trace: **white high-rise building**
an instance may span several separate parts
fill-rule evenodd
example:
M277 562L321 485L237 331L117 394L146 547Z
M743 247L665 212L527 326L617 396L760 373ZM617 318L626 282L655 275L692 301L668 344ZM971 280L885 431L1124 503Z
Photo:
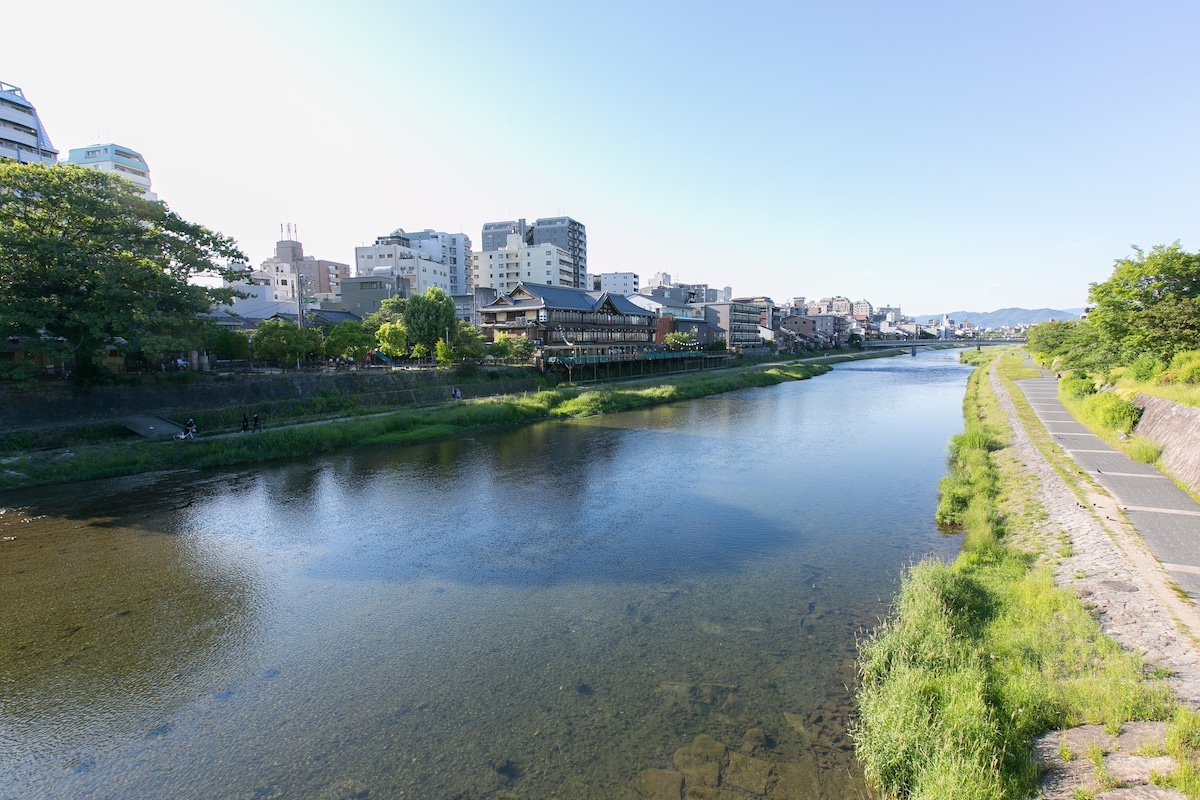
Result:
M148 165L141 154L129 148L110 143L71 149L67 159L67 163L85 166L101 171L114 173L131 181L141 188L144 199L157 200L157 196L151 189L151 182Z
M475 288L485 287L494 289L501 293L510 292L520 282L576 288L575 260L569 251L551 244L526 245L520 233L510 233L505 248L472 254L472 271Z
M471 240L463 234L449 234L428 229L410 234L399 228L387 235L378 237L373 245L355 248L356 276L389 275L407 278L413 294L423 294L431 287L441 288L447 295L464 294L472 288L471 277L468 268L471 262Z
M0 81L0 158L12 159L22 163L41 163L52 165L57 163L58 154L42 125L35 108L24 96L20 88Z

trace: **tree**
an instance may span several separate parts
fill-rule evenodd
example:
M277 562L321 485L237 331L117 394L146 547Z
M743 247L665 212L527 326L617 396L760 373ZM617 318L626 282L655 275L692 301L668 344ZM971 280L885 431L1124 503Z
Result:
M440 288L430 287L424 295L416 295L408 300L404 312L404 320L410 341L415 345L424 345L428 352L432 352L438 340L447 336L450 330L457 331L458 326L453 299L445 294Z
M455 357L480 358L484 353L484 340L481 332L470 324L464 321L460 320L458 324L458 330L455 339Z
M215 357L219 359L243 359L249 356L250 343L248 337L243 332L224 329L220 329L213 334L209 341L209 347Z
M339 356L343 358L353 357L360 361L375 344L375 337L364 330L363 323L351 320L340 323L332 328L325 338L325 354L329 356Z
M174 339L200 336L192 321L215 303L233 300L233 290L212 290L187 284L188 277L201 270L215 270L231 280L237 276L219 264L246 259L232 239L182 219L162 203L143 199L136 185L116 175L73 165L21 164L0 160L0 335L27 337L26 349L74 363L73 377L84 384L102 378L98 359L112 343L128 353Z
M1117 260L1110 280L1091 284L1089 295L1093 308L1086 321L1088 327L1095 332L1094 346L1109 354L1114 361L1131 362L1140 355L1149 354L1169 361L1175 352L1194 346L1200 323L1180 318L1176 311L1194 308L1200 296L1200 255L1185 252L1177 241L1169 246L1157 245L1148 254L1134 246L1134 256Z
M452 361L452 350L450 345L444 340L437 340L435 348L436 360L438 367L449 367Z
M382 325L389 323L402 323L407 302L405 298L397 295L384 299L381 303L380 309L366 316L363 320L363 327L368 333L375 334Z
M407 353L407 331L401 322L389 322L380 326L375 335L380 351L385 355L392 358L404 357Z
M693 350L697 348L698 344L697 338L693 334L677 332L669 332L664 337L664 342L668 350L677 351Z
M534 349L534 342L525 336L518 336L512 338L512 357L519 361L526 361L533 355Z
M258 360L275 361L285 364L306 360L323 354L323 343L320 331L314 328L300 328L289 320L270 319L260 322L251 339L255 356Z

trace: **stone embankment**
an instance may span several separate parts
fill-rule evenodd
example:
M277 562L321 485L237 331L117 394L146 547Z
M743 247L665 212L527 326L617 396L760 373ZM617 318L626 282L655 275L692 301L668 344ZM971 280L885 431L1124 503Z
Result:
M1054 564L1059 585L1072 586L1096 615L1103 631L1129 650L1139 653L1147 664L1170 672L1169 684L1182 704L1200 709L1200 653L1195 635L1200 631L1200 614L1193 604L1172 592L1167 574L1109 496L1093 484L1082 503L1031 440L1016 413L1011 397L992 368L991 384L1014 432L1010 452L1023 471L1035 478L1037 498L1047 514L1039 523L1042 548L1051 558L1057 542L1067 541L1071 554ZM1174 767L1165 751L1165 725L1130 723L1115 737L1094 726L1048 733L1036 743L1035 753L1046 771L1041 792L1045 800L1085 797L1133 800L1185 797L1175 790L1152 785L1152 773L1167 774Z
M1200 493L1200 408L1184 406L1161 398L1140 394L1135 399L1135 404L1144 410L1134 432L1162 447L1161 461L1174 477L1181 481L1194 493Z

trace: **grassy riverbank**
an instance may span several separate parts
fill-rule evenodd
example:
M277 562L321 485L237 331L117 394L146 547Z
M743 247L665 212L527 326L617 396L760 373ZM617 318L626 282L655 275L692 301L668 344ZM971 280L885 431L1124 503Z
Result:
M965 431L950 441L950 475L943 481L938 523L964 531L963 550L951 565L929 560L913 567L904 578L891 619L860 646L860 716L854 734L858 755L868 779L891 797L920 799L1025 798L1036 794L1038 775L1031 759L1030 740L1036 733L1087 722L1114 728L1129 720L1167 718L1174 704L1161 675L1145 675L1141 661L1104 636L1074 593L1054 586L1051 564L1060 543L1038 541L1033 522L1042 515L1021 465L1004 451L1012 432L990 389L984 362L971 377L964 403ZM999 366L1002 380L1009 382L1026 371L1016 354L1008 354ZM994 354L969 354L972 359L989 363Z
M268 430L257 433L204 438L194 441L141 441L77 447L67 451L6 458L0 478L0 489L121 476L151 471L232 466L330 452L349 447L385 446L435 440L473 432L552 419L567 419L628 410L747 388L805 379L830 370L825 364L807 363L676 375L652 382L596 388L562 388L522 394L417 407L367 417L334 419Z

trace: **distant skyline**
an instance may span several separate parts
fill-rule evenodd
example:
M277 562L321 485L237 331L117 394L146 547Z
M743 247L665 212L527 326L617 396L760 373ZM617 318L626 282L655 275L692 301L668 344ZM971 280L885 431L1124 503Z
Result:
M1190 37L1200 22L1200 4L1182 2L1115 3L810 2L724 6L618 0L601 4L347 2L331 4L249 0L204 0L186 5L117 0L98 6L70 0L53 5L46 22L5 38L0 79L23 88L59 152L111 140L145 155L158 196L184 217L234 237L255 265L271 255L282 224L294 224L307 254L352 264L354 248L398 227L467 233L478 250L484 221L568 215L587 225L589 271L653 273L775 299L840 295L915 312L1084 306L1089 283L1109 278L1115 258L1175 240L1195 251L1200 150L1195 143L1200 79Z

